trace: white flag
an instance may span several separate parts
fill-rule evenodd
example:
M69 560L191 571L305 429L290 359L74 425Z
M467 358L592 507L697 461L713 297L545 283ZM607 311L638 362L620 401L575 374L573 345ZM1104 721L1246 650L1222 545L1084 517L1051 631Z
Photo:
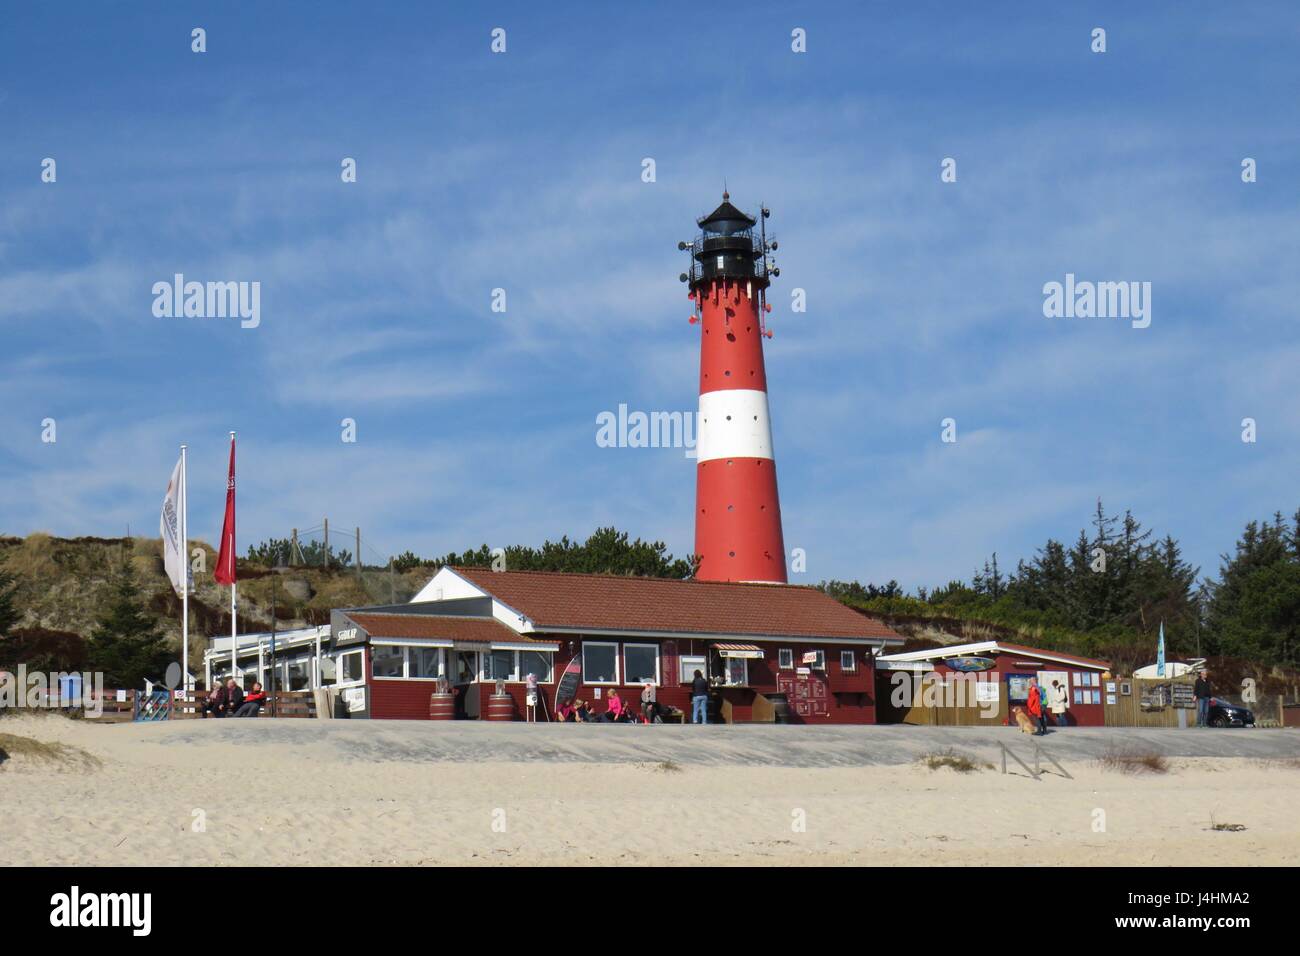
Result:
M181 540L180 511L182 463L178 460L170 479L162 505L160 521L160 531L162 539L165 570L177 595L183 595L187 584L188 572L184 544Z

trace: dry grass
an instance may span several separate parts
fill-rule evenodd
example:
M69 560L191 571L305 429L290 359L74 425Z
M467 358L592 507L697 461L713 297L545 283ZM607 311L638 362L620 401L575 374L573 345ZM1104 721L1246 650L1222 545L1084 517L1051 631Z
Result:
M0 768L6 768L11 760L17 766L26 766L77 771L91 770L100 766L99 759L79 747L57 742L48 742L12 734L0 733Z
M682 771L681 766L671 759L666 759L654 765L654 769L659 772L668 773L678 773Z
M950 748L942 751L927 753L920 756L917 760L933 771L943 768L947 768L962 773L966 773L989 769L993 769L993 764L982 762Z
M1235 823L1217 822L1211 813L1210 825L1209 830L1217 832L1241 832L1247 829L1246 825Z
M1112 744L1097 761L1103 770L1116 771L1129 774L1152 773L1167 773L1170 769L1169 761L1164 755L1154 751L1146 751L1133 747L1119 747Z

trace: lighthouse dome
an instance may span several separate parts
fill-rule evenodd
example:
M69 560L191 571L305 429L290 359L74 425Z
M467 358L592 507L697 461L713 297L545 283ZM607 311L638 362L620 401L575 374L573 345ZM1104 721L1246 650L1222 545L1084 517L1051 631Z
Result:
M696 222L704 233L728 236L745 232L756 224L756 220L743 213L729 201L729 194L724 191L722 203L709 215Z

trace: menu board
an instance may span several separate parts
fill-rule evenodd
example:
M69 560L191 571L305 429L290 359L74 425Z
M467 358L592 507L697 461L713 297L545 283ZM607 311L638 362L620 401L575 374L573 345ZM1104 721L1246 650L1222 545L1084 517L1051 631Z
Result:
M1174 707L1186 709L1195 709L1196 705L1194 693L1194 686L1187 683L1174 683L1172 686L1172 702Z

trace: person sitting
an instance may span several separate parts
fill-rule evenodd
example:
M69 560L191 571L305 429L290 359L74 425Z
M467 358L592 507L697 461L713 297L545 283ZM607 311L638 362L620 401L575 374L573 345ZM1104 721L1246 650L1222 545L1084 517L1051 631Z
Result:
M217 716L229 716L234 714L244 702L244 692L233 676L227 680L226 707L226 712Z
M205 718L210 713L215 717L221 717L226 716L227 690L225 684L219 683L215 690L211 690L202 706L202 713Z
M244 697L244 701L234 713L234 717L257 717L268 698L259 682L254 682L249 693Z
M576 722L592 722L597 719L591 712L586 701L579 699L575 699L573 703L574 711L574 715Z
M576 701L570 701L563 704L556 705L555 715L558 722L572 722L576 720L576 711L577 713Z
M645 681L641 696L644 723L651 724L658 718L658 709L655 684L649 681Z
M607 722L629 722L631 718L628 707L626 703L616 689L611 689L608 699L607 710L600 718Z

